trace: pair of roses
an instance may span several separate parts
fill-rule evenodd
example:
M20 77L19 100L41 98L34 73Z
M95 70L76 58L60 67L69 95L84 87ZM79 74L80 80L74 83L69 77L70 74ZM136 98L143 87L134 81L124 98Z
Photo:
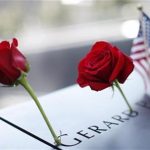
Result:
M132 61L129 57L124 54L116 47L115 47L108 43L101 41L103 42L98 42L92 47L91 51L87 54L85 58L83 58L79 64L78 71L79 69L79 73L77 81L81 87L84 87L88 85L94 90L99 91L104 89L110 86L116 85L116 86L119 90L124 98L126 102L129 107L130 111L132 111L132 109L119 85L119 82L123 84L129 75L133 70L134 66ZM27 61L24 55L17 49L18 43L16 39L13 39L11 45L8 41L4 41L0 43L0 83L8 85L22 85L28 92L31 96L35 102L41 113L53 137L55 141L59 146L60 142L60 141L56 135L46 115L35 94L33 90L29 84L26 77L29 70L29 66Z
M121 83L124 83L127 78L129 75L133 70L134 66L132 61L129 57L124 54L117 48L106 42L97 42L92 48L90 52L86 55L86 57L81 60L78 67L79 73L77 81L81 87L87 86L88 85L94 90L98 91L106 88L110 86L112 86L114 81L117 80ZM10 45L8 41L4 41L0 43L0 83L9 85L13 85L21 75L23 72L26 73L29 71L29 66L27 61L24 55L17 49L18 43L16 39L13 39L13 41L11 45Z

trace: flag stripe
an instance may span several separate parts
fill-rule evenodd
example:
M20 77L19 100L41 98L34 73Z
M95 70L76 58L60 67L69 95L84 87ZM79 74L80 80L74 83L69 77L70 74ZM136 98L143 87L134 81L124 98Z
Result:
M145 45L144 44L140 45L142 44L138 45L137 45L133 47L131 51L134 53L135 52L139 50L141 50L145 49Z
M139 53L141 53L145 52L145 49L141 49L143 50L138 50L134 52L131 53L131 55Z
M139 38L135 38L133 41L133 45L135 45L135 44L143 42L144 44L144 38L142 37L137 37Z
M150 55L148 56L147 57L145 53L138 53L136 54L132 54L130 55L131 57L134 61L138 61L140 59L145 59L150 58Z

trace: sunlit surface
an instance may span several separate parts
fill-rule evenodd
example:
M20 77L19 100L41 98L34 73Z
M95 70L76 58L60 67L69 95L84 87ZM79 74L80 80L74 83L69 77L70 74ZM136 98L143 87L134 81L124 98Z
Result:
M124 37L125 36L127 38L135 38L137 36L139 27L139 21L137 20L130 20L123 22L123 23L121 27L121 31Z

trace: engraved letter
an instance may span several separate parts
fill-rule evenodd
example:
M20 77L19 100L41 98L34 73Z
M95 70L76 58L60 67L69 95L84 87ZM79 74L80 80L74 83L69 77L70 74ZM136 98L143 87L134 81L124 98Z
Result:
M87 128L95 132L100 134L102 131L107 131L107 129L101 129L97 126L91 126Z
M128 116L129 117L134 117L138 116L138 112L133 110L134 111L129 112L131 111L128 110L121 113L124 114Z
M83 141L79 140L81 139L75 138L72 140L77 141L73 144L65 144L61 142L61 146L69 147L78 145L79 144ZM59 136L60 138L66 136L68 136L68 134L64 134Z
M117 115L115 116L112 117L112 118L118 121L123 122L126 120L129 120L129 118L122 118L121 116Z
M117 123L112 122L104 121L103 122L107 127L111 129L111 125L120 125Z
M80 131L76 133L88 139L92 138L93 136L94 138L94 135L90 136L88 136L88 133L83 133L82 134L83 130Z

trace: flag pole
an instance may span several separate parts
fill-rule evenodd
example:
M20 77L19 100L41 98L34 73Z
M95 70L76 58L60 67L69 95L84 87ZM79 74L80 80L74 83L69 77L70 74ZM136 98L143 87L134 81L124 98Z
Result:
M144 25L143 16L143 7L140 3L137 7L138 11L139 9L140 15L140 20L139 18L142 29L143 33L144 43L147 53L148 54L149 54L148 51L148 46L146 37L146 33ZM148 61L148 63L149 63L149 62ZM149 65L150 67L150 64Z
M140 15L139 19L140 23L143 33L144 42L146 50L147 50L147 45L146 38L146 34L144 26L143 15L143 7L140 3L137 7L138 11L139 9Z
M140 3L137 7L137 9L141 12L143 12L143 7Z

